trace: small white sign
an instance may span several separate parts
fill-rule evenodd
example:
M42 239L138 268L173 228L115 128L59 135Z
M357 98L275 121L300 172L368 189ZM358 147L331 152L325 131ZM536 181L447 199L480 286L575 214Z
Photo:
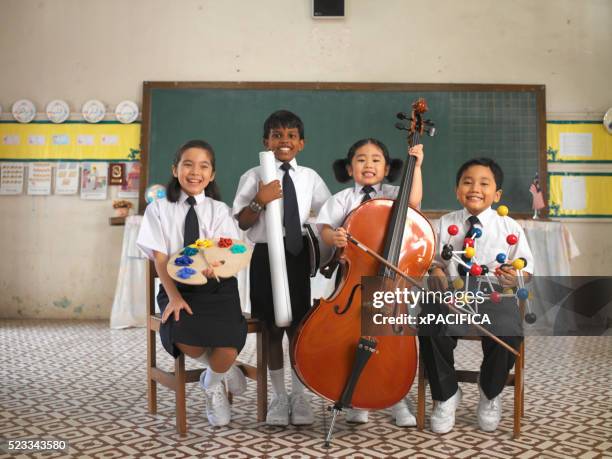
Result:
M19 145L20 143L20 139L19 135L5 135L2 140L4 145Z
M45 140L46 140L44 135L30 135L28 138L28 144L31 145L45 145Z
M78 135L77 138L77 144L79 145L83 145L85 146L94 144L94 136L92 135Z
M562 209L568 211L580 211L586 209L586 182L585 177L581 176L575 177L569 176L571 177L562 177Z
M118 136L116 135L103 135L101 139L102 146L103 145L117 145L118 143Z
M562 156L569 156L592 157L592 133L560 133L560 150L559 154Z

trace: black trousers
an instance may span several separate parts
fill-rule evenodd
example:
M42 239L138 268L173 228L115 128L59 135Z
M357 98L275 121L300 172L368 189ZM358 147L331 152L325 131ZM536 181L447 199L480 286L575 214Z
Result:
M427 373L433 400L445 401L455 394L458 388L457 378L454 363L454 350L457 344L457 336L419 336L420 348ZM484 336L481 339L483 354L483 358L480 369L480 386L488 399L492 399L501 393L504 387L507 377L515 362L515 355L488 337ZM499 337L514 349L518 349L523 339L521 336Z
M445 401L455 394L458 388L457 376L454 365L454 351L457 345L457 337L466 334L474 335L474 329L470 327L464 327L468 333L461 333L462 328L455 328L442 324L433 324L419 327L419 335L420 348L427 373L433 400ZM515 355L487 336L481 336L483 358L480 369L480 386L488 399L492 399L501 393L504 387L507 377L515 362ZM523 340L521 322L515 298L506 299L500 304L484 303L480 308L482 312L488 313L494 323L492 327L486 327L502 340L517 350ZM439 314L449 313L447 307L439 304L429 304L423 312L433 312Z

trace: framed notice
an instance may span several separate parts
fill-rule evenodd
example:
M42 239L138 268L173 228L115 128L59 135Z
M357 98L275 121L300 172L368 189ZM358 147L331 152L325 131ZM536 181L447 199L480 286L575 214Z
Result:
M110 163L108 175L109 177L109 185L122 185L125 180L125 163Z

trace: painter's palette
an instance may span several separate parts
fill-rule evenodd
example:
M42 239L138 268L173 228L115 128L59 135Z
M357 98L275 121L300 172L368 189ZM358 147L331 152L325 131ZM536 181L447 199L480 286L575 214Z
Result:
M207 283L208 279L203 275L202 271L211 266L215 275L220 278L226 278L234 276L241 270L248 266L252 253L252 248L242 241L228 238L220 238L218 239L199 239L193 244L182 249L171 257L167 265L167 270L170 276L178 282L190 285L202 285Z

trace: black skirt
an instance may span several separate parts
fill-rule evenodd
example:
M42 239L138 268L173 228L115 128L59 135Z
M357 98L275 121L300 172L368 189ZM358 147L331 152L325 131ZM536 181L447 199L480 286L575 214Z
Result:
M247 324L242 312L236 278L232 277L228 279L222 279L220 283L213 279L209 279L207 284L200 286L193 286L177 283L177 287L183 298L191 308L193 315L181 310L179 321L175 321L173 313L160 328L160 335L163 346L172 355L176 358L181 354L175 343L204 347L235 347L239 353L245 344L247 329ZM157 299L162 315L169 302L169 299L162 284Z
M251 260L250 271L250 287L251 315L272 325L275 320L274 314L273 297L268 249L267 243L256 243ZM289 287L292 312L292 325L297 325L306 314L311 306L310 277L310 259L307 239L304 238L302 250L296 257L285 250L285 254Z

